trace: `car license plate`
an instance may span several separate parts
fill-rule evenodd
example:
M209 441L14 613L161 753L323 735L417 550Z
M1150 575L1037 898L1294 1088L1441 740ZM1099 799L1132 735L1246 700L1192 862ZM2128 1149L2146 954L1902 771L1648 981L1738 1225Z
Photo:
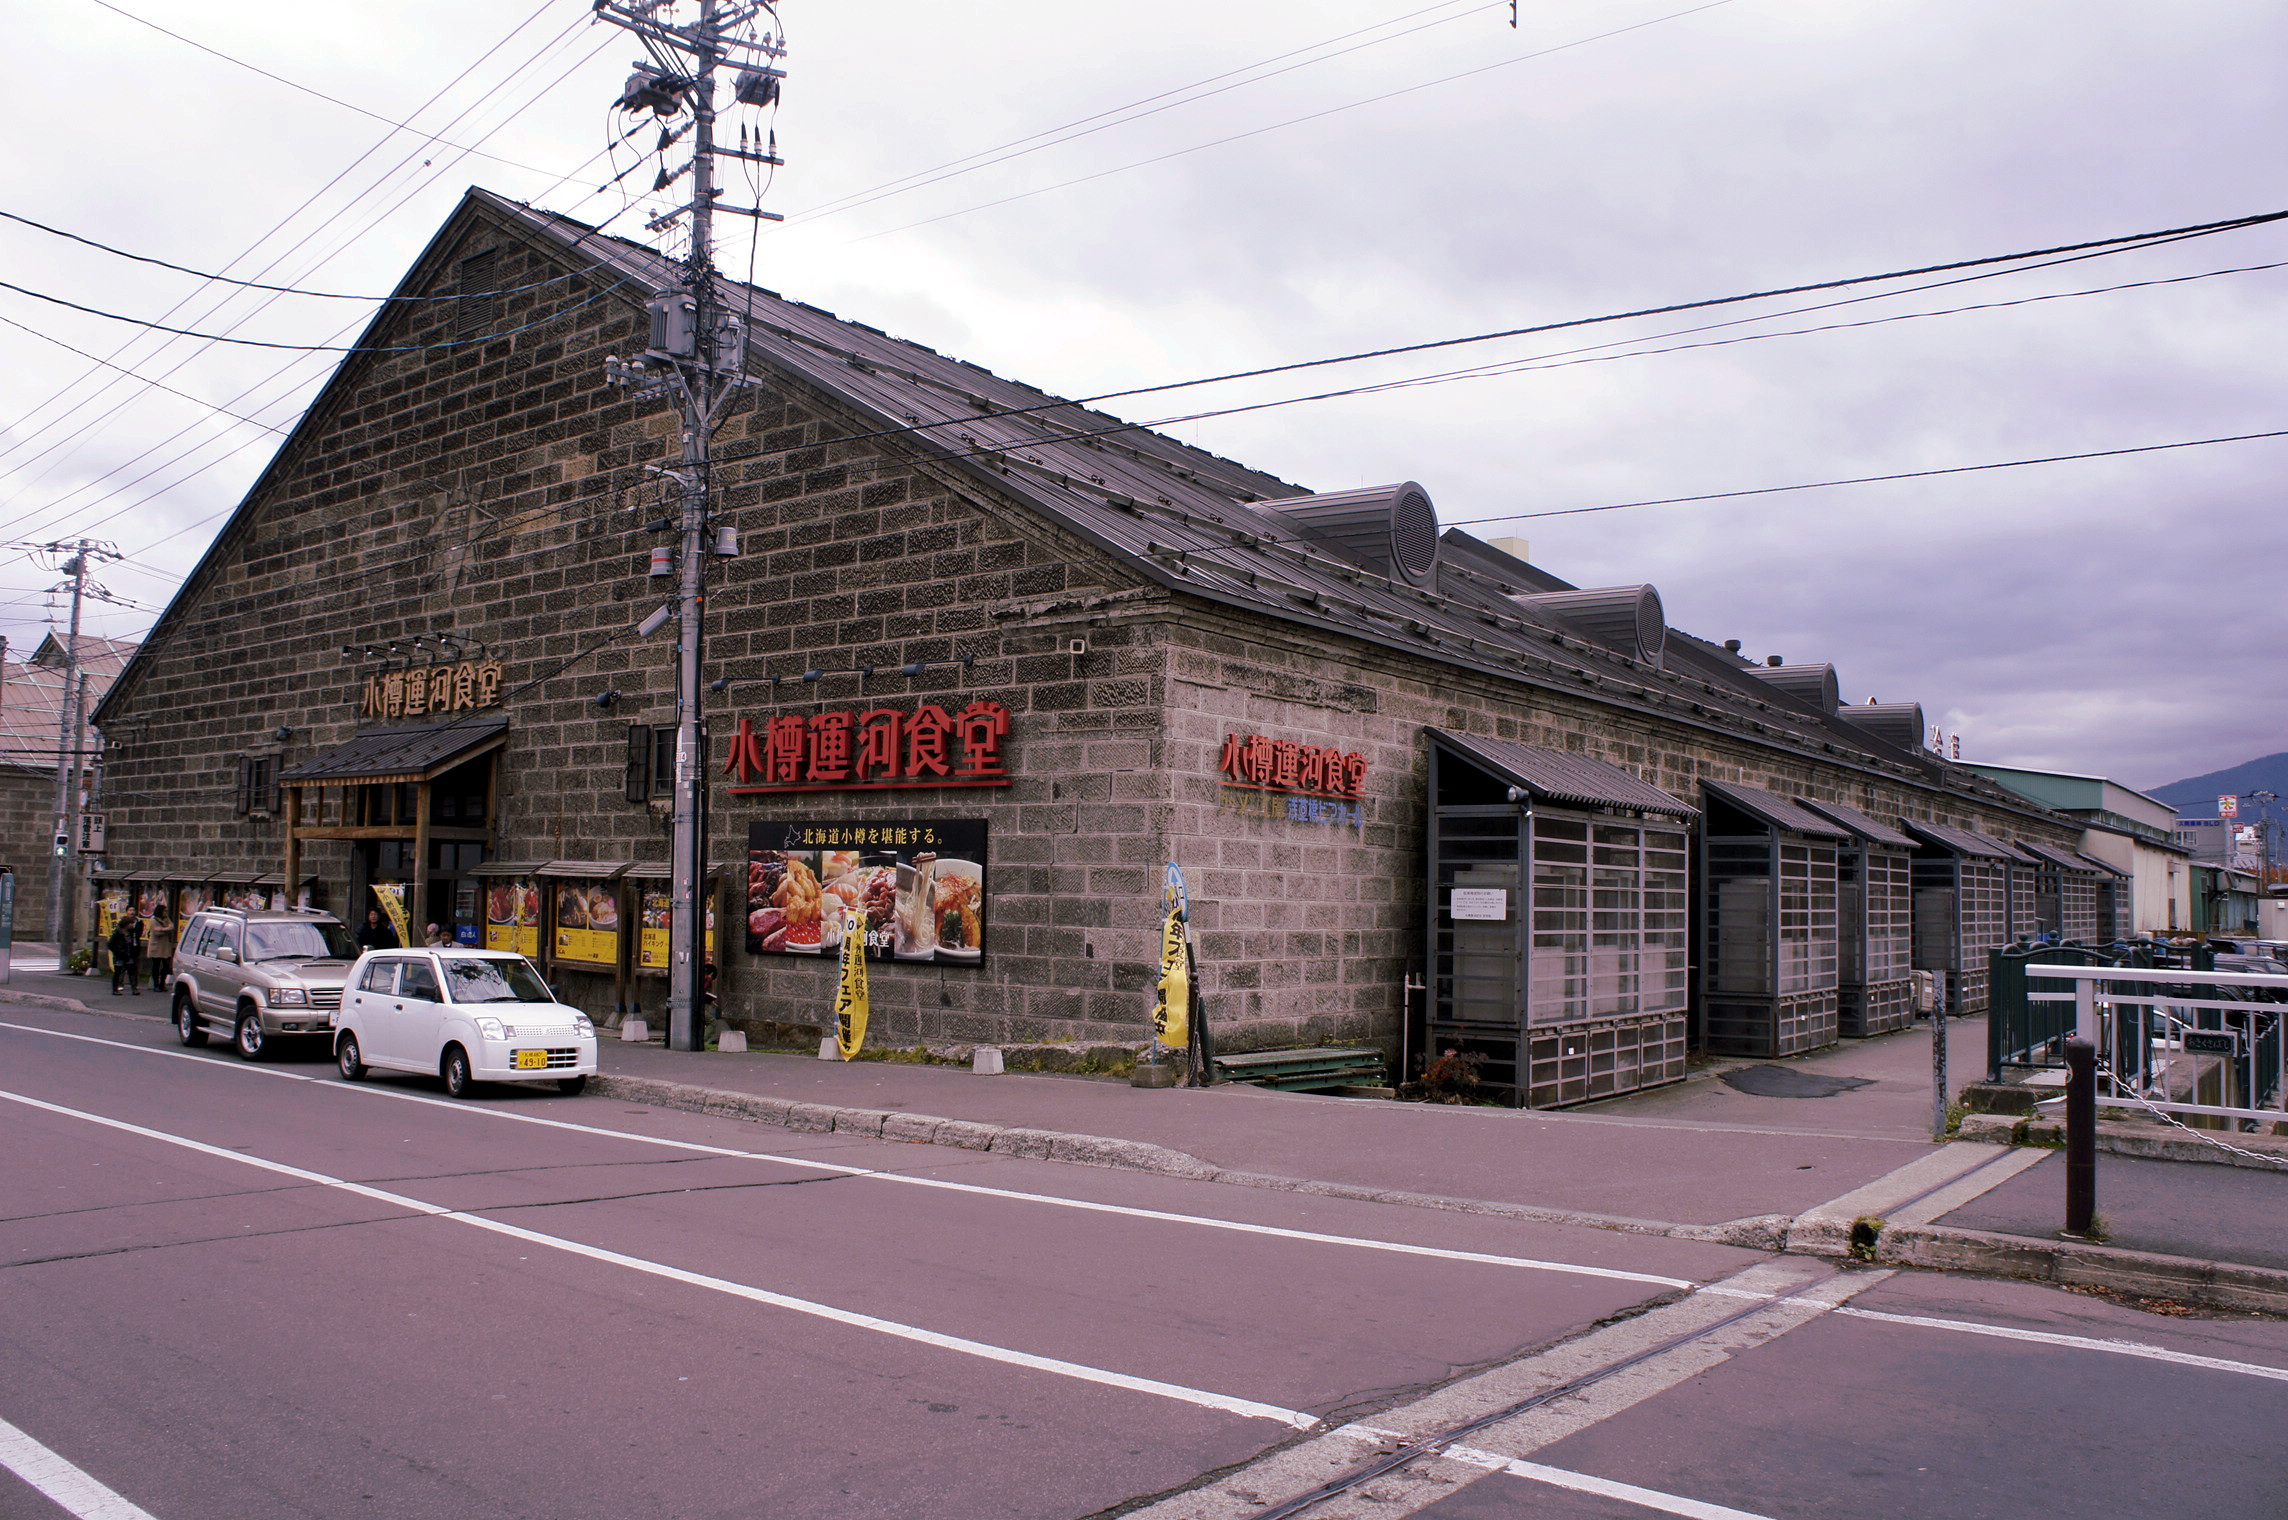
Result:
M519 1050L514 1053L516 1069L545 1069L547 1065L547 1052L543 1050Z

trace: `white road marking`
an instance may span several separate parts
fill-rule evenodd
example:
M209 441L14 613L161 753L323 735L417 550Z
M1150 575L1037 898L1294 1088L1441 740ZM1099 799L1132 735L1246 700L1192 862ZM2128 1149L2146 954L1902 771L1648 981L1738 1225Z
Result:
M1534 1463L1458 1445L1446 1448L1443 1454L1461 1462L1579 1492L1610 1498L1694 1520L1770 1520L1759 1514Z
M1317 1417L1301 1411L1041 1356L937 1332L650 1261L569 1239L540 1233L388 1191L123 1121L0 1090L1 1099L365 1198L431 1218L450 1221L628 1269L842 1324L997 1362L1135 1392L1146 1393L1246 1417L1276 1420L1301 1430L1316 1427Z
M749 1160L918 1187L1274 1238L1517 1269L1542 1271L1686 1290L1697 1287L1691 1280L1656 1274L1308 1231L1069 1198L753 1151L652 1137L604 1127L477 1107L364 1084L351 1084L268 1068L227 1063L203 1056L0 1021L2 1028L195 1062L202 1068L241 1072L313 1084L328 1092L351 1092L415 1103L456 1113L498 1119L693 1153Z
M2068 1348L2102 1352L2288 1382L2288 1369L2208 1357L2125 1340L2092 1338L1941 1318L1898 1314L1847 1307L1831 1311L1849 1317Z
M153 1516L10 1423L0 1419L0 1464L79 1520L154 1520Z

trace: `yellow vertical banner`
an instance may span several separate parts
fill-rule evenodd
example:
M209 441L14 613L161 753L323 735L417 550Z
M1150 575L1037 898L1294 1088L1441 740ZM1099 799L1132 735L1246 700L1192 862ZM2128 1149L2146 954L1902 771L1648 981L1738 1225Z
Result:
M1153 1030L1159 1043L1172 1049L1186 1049L1189 1037L1190 981L1187 951L1187 929L1181 909L1171 908L1164 922L1161 974L1158 984L1159 998L1153 1012Z
M841 976L834 1011L837 1045L844 1061L853 1060L863 1047L869 1014L869 998L865 942L866 916L856 909L845 909L843 925L841 956Z
M416 943L411 937L405 909L405 884L400 882L377 882L372 885L372 890L395 932L401 946L411 946Z

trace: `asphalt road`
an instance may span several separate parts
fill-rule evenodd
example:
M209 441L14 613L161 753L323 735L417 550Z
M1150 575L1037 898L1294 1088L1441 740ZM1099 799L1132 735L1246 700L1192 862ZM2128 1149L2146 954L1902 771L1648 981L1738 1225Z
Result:
M163 1025L0 1007L0 1516L211 1517L1077 1517L1154 1504L1217 1513L1215 1493L1340 1432L1451 1398L1456 1378L1532 1375L1612 1336L1667 1335L1668 1317L1758 1312L1775 1325L1718 1356L1707 1335L1600 1384L1594 1420L1529 1450L1531 1462L1624 1485L1653 1506L1479 1466L1414 1500L1351 1489L1310 1514L1621 1515L2017 1515L2053 1502L2074 1515L2145 1515L2159 1494L2197 1494L2202 1516L2288 1514L2288 1324L2250 1319L2171 1320L2024 1285L1848 1272L1791 1259L1818 1306L1768 1314L1759 1256L1737 1249L780 1130L516 1087L457 1106L415 1079L342 1084L318 1056L248 1066L227 1053L177 1051ZM1679 1374L1630 1402L1612 1392L1672 1362ZM2067 1344L1973 1334L1963 1325L2069 1337Z

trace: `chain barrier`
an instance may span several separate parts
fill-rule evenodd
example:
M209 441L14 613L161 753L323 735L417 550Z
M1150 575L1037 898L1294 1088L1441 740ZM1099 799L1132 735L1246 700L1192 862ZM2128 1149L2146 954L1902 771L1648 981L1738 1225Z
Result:
M2288 1170L2288 1160L2247 1150L2215 1138L2186 1124L2174 1115L2159 1108L2131 1085L2122 1081L2100 1053L2095 1060L2096 1072L2108 1080L2115 1089L2114 1098L2125 1098L2135 1103L2157 1118L2203 1143L2228 1153L2254 1161L2264 1166ZM2097 1100L2101 1107L2108 1099L2102 1095ZM2283 1122L2288 1122L2288 1114L2283 1114Z

